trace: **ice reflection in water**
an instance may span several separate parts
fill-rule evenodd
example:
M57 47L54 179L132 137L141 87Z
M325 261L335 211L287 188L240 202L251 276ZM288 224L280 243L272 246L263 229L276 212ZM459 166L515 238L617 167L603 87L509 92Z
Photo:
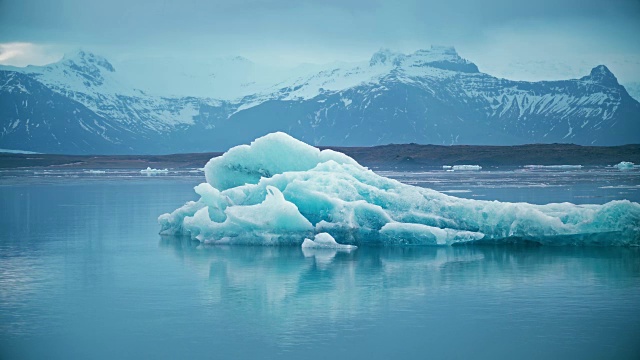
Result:
M612 309L640 301L640 251L634 248L560 248L513 246L410 247L400 248L360 248L351 252L321 249L308 252L296 247L205 246L183 238L164 237L159 245L178 256L195 275L207 280L201 291L201 301L212 312L228 312L245 325L261 327L260 333L273 339L282 349L318 346L333 336L353 336L352 331L376 334L374 328L387 325L411 330L415 336L443 341L437 348L453 346L455 341L443 337L456 335L465 337L466 331L479 332L473 336L483 340L488 334L481 333L491 327L491 334L499 333L521 349L552 339L559 347L575 343L575 339L604 341L593 327L599 328L637 322ZM629 334L613 330L619 341L629 340ZM523 329L527 331L527 342L522 342L517 333ZM320 328L330 333L314 334ZM471 355L461 350L460 355ZM548 351L556 354L557 348ZM397 335L390 335L394 342Z

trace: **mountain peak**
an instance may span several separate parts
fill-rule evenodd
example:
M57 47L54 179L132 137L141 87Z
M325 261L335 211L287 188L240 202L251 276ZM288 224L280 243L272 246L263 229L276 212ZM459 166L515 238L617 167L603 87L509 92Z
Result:
M591 70L590 75L591 77L602 78L607 78L612 79L610 78L616 79L612 72L604 65L598 65Z
M469 73L475 73L479 72L477 66L473 63L461 57L453 46L437 46L433 45L428 49L422 49L418 50L409 56L409 65L416 67L427 66L439 68L445 70Z
M382 48L373 54L370 60L370 66L383 65L387 65L392 64L395 66L399 66L406 55L399 53L394 52L389 49Z
M614 75L605 65L598 65L592 69L589 75L580 79L583 80L592 81L604 85L614 86L619 85L617 78Z
M454 47L450 46L437 46L433 45L428 49L420 49L411 54L407 55L399 53L383 48L373 54L369 62L370 66L385 65L416 67L431 67L460 72L473 73L479 72L477 66L469 61L460 57Z
M78 50L77 52L70 54L66 54L62 60L62 62L66 64L71 66L75 65L81 67L99 68L97 70L103 69L110 72L115 72L115 69L111 63L105 58L96 54L82 50Z

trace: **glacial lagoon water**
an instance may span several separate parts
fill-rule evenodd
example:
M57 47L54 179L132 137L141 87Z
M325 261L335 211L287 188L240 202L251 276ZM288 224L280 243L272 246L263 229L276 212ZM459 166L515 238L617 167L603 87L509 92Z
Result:
M201 359L276 358L280 359L373 358L523 358L638 359L640 355L640 250L636 247L585 247L485 246L359 248L353 252L293 247L203 246L188 239L158 236L157 216L196 198L192 187L202 182L203 174L194 169L147 176L136 171L104 169L104 174L82 170L2 171L0 177L0 359L167 359L184 358ZM380 174L461 197L501 201L599 203L617 199L640 201L640 172L601 167L568 170L554 169L491 168L472 172L447 172L437 168L408 172L391 169L374 169Z

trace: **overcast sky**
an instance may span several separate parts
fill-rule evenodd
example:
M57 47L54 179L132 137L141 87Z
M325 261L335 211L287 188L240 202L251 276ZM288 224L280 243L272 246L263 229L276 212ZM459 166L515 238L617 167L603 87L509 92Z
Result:
M475 0L325 0L321 1L301 0L101 0L0 0L0 63L19 65L47 63L59 59L64 52L80 47L103 55L113 60L135 57L169 56L187 59L236 55L242 55L256 62L294 64L304 62L321 63L339 60L349 61L366 59L380 47L407 52L433 45L454 45L461 55L476 63L482 71L495 75L528 80L568 78L586 74L591 67L600 64L608 65L622 82L640 81L640 0L548 0L526 1L502 0L481 1Z

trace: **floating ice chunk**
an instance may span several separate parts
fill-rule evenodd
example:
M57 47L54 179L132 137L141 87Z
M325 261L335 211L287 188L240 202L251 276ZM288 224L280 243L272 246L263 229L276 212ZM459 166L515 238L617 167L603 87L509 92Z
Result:
M315 235L314 240L307 238L303 241L301 247L303 255L308 258L313 257L315 260L316 265L323 267L331 264L338 252L350 252L358 247L354 245L345 245L337 243L331 235L327 233L319 233Z
M103 170L87 170L89 171L85 171L85 173L94 174L104 174L107 172Z
M632 162L623 161L619 163L614 166L620 170L629 170L634 168L634 163Z
M452 166L448 165L444 165L442 166L443 170L448 170L452 169Z
M315 235L314 240L306 238L303 242L301 246L303 248L323 248L340 249L347 250L356 249L358 246L350 245L346 245L337 243L333 237L327 233L323 232Z
M580 169L584 166L580 165L525 165L524 168L533 169Z
M165 168L166 169L153 169L149 167L145 168L147 169L140 170L140 173L145 174L151 174L168 173L169 171L169 170Z
M194 187L200 200L189 202L173 212L159 216L162 234L188 235L201 241L214 243L285 244L301 245L305 238L311 238L318 233L326 232L343 244L358 245L448 245L478 241L491 242L527 240L550 245L640 245L640 204L625 200L613 201L603 205L576 205L568 203L539 205L457 198L429 189L408 185L379 175L359 165L346 155L330 151L321 151L282 133L273 133L258 139L251 144L233 148L220 157L212 159L205 167L207 182Z
M475 171L480 170L483 168L481 166L477 165L454 165L453 167L452 165L452 170L457 171L457 170L470 171Z

